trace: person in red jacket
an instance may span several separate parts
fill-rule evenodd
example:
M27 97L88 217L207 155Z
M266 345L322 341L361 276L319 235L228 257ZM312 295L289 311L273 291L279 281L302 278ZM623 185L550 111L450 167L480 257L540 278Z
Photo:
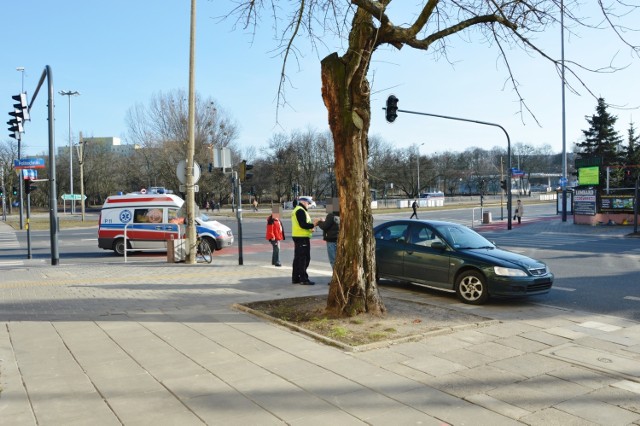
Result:
M272 265L279 267L281 266L279 255L280 251L280 241L285 239L284 229L279 218L280 216L278 207L274 207L272 214L267 218L266 239L270 241L273 250L272 255Z

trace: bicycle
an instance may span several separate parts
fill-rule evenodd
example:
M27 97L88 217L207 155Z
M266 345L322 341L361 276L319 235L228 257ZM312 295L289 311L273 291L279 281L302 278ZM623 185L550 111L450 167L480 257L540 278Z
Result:
M198 259L202 259L202 261L211 264L213 256L212 255L212 250L208 242L204 239L197 235L196 246L196 259L199 263Z

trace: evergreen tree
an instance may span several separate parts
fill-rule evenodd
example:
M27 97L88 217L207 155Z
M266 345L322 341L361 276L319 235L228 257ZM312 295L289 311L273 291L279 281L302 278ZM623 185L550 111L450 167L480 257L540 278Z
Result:
M630 166L625 172L625 186L634 184L637 177L640 172L640 147L637 145L640 140L640 135L636 135L636 131L633 122L631 122L628 131L628 135L626 151L626 165Z
M601 159L600 168L600 186L605 185L608 176L608 185L611 187L621 186L624 178L624 170L620 168L611 168L608 175L606 171L608 166L617 166L622 164L623 157L624 153L621 146L623 140L614 127L617 120L616 116L610 114L607 110L607 105L603 98L598 98L598 102L595 115L585 117L590 126L588 130L582 130L584 137L583 142L577 143L576 146L579 150L580 157L584 159L595 158Z
M602 157L602 166L610 166L620 164L622 138L615 129L614 126L618 118L610 114L607 110L607 105L603 98L599 98L596 113L590 117L585 117L590 126L588 130L582 130L584 137L584 141L576 144L580 151L581 158L598 157Z

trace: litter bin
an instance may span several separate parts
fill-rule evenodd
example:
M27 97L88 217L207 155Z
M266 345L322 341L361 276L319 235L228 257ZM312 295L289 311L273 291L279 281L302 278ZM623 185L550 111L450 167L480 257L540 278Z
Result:
M491 212L487 211L485 211L484 213L483 211L482 222L484 224L490 224L492 221L492 217Z

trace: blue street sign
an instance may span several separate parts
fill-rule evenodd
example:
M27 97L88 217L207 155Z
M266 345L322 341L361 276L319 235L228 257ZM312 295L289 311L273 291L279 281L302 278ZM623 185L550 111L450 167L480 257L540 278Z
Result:
M563 177L562 176L559 180L559 184L561 187L565 187L567 184L567 178Z
M31 159L24 159L14 160L14 168L19 169L28 169L45 168L45 162L43 158L33 158Z

